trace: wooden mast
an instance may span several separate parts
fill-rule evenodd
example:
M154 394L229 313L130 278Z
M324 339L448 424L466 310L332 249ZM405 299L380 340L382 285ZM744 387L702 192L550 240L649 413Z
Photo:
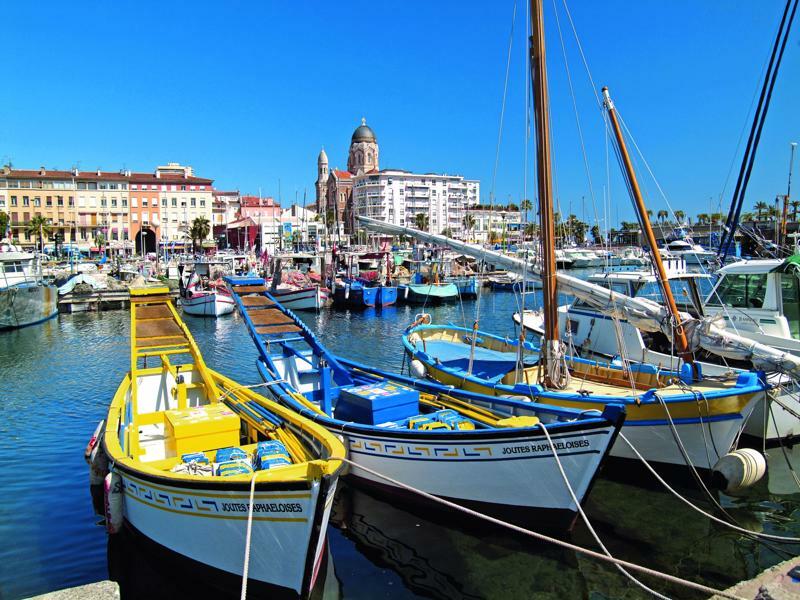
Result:
M612 101L607 87L602 87L603 99L608 113L619 149L625 173L643 231L650 250L651 257L666 304L674 323L674 337L679 355L687 364L693 364L694 358L689 349L689 345L681 319L656 242L655 237L627 148L621 130L614 105Z
M555 251L555 229L553 219L553 209L548 92L542 0L531 0L531 34L529 46L535 117L537 184L541 231L543 300L544 314L545 343L541 357L545 386L552 387L555 382L550 381L549 363L554 360L559 347L558 316Z

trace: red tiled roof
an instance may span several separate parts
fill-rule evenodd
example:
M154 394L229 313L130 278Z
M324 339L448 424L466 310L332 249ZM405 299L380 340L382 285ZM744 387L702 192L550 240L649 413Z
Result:
M333 173L337 178L345 179L349 179L353 176L352 175L351 173L347 171L342 171L334 168Z
M188 184L211 185L214 180L195 177L185 177L174 174L162 174L160 178L151 173L133 173L128 174L116 172L78 171L76 176L73 171L61 170L51 170L45 169L43 174L41 170L12 169L6 174L0 172L0 176L9 179L49 179L85 181L107 180L116 181L127 181L135 183L145 182L150 183L168 183L173 184L177 183Z
M239 190L231 191L215 190L217 189L213 190L213 195L216 196L239 196Z
M279 206L272 197L264 197L260 198L257 196L243 196L240 198L241 206L244 207L268 207Z
M187 184L211 185L214 180L205 178L193 177L183 177L182 175L162 173L158 178L154 173L132 173L128 180L133 183L166 184L177 184L175 183Z

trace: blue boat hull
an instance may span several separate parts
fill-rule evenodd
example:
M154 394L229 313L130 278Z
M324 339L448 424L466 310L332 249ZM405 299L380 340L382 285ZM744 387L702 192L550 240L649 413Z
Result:
M56 316L58 312L58 291L56 287L32 283L0 289L0 330L19 328L40 323Z

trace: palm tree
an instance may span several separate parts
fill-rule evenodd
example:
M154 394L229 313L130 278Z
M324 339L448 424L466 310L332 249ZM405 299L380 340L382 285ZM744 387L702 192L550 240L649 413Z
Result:
M0 239L5 238L9 228L10 217L5 211L0 211Z
M525 224L524 229L524 236L532 239L538 235L539 229L538 224L531 222Z
M451 228L450 227L446 227L441 231L441 235L442 235L448 238L452 238L453 236L453 232Z
M789 202L792 207L792 215L791 217L793 221L797 221L798 211L800 208L800 200L794 200Z
M199 244L202 248L202 241L207 238L210 232L210 224L208 219L202 215L193 220L189 233L192 241L193 249L195 248L195 240L197 240L201 243Z
M647 215L650 220L652 219L653 214L653 210L651 209L647 209L646 212Z
M709 215L705 213L699 213L697 216L697 220L698 224L703 225L705 225L709 220Z
M763 212L766 211L769 207L765 202L761 201L758 201L754 206L755 209L757 214L757 220L761 221Z
M753 221L754 215L752 212L746 212L741 214L741 220L742 222L746 222Z
M429 218L427 214L423 213L416 213L414 221L415 221L415 225L418 230L424 231L428 231Z
M26 232L30 235L37 235L39 239L40 250L43 254L43 239L45 234L50 234L51 230L49 222L46 218L41 215L35 215L29 222L26 228Z
M106 241L105 235L101 232L98 232L95 236L94 238L96 247L101 248L105 245Z
M467 240L471 239L471 236L468 234L474 229L476 224L475 217L471 213L467 213L463 218L462 222L467 234Z
M685 212L681 210L678 210L674 212L675 218L679 225L682 222L685 217Z
M666 220L667 219L669 214L668 211L662 209L658 211L657 215L657 219L662 222Z

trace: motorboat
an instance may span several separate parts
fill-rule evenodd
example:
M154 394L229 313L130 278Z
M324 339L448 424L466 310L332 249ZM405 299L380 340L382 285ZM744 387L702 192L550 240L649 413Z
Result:
M36 254L24 251L7 240L3 240L0 244L0 330L18 328L36 324L55 317L58 313L58 288L45 282L41 274Z

